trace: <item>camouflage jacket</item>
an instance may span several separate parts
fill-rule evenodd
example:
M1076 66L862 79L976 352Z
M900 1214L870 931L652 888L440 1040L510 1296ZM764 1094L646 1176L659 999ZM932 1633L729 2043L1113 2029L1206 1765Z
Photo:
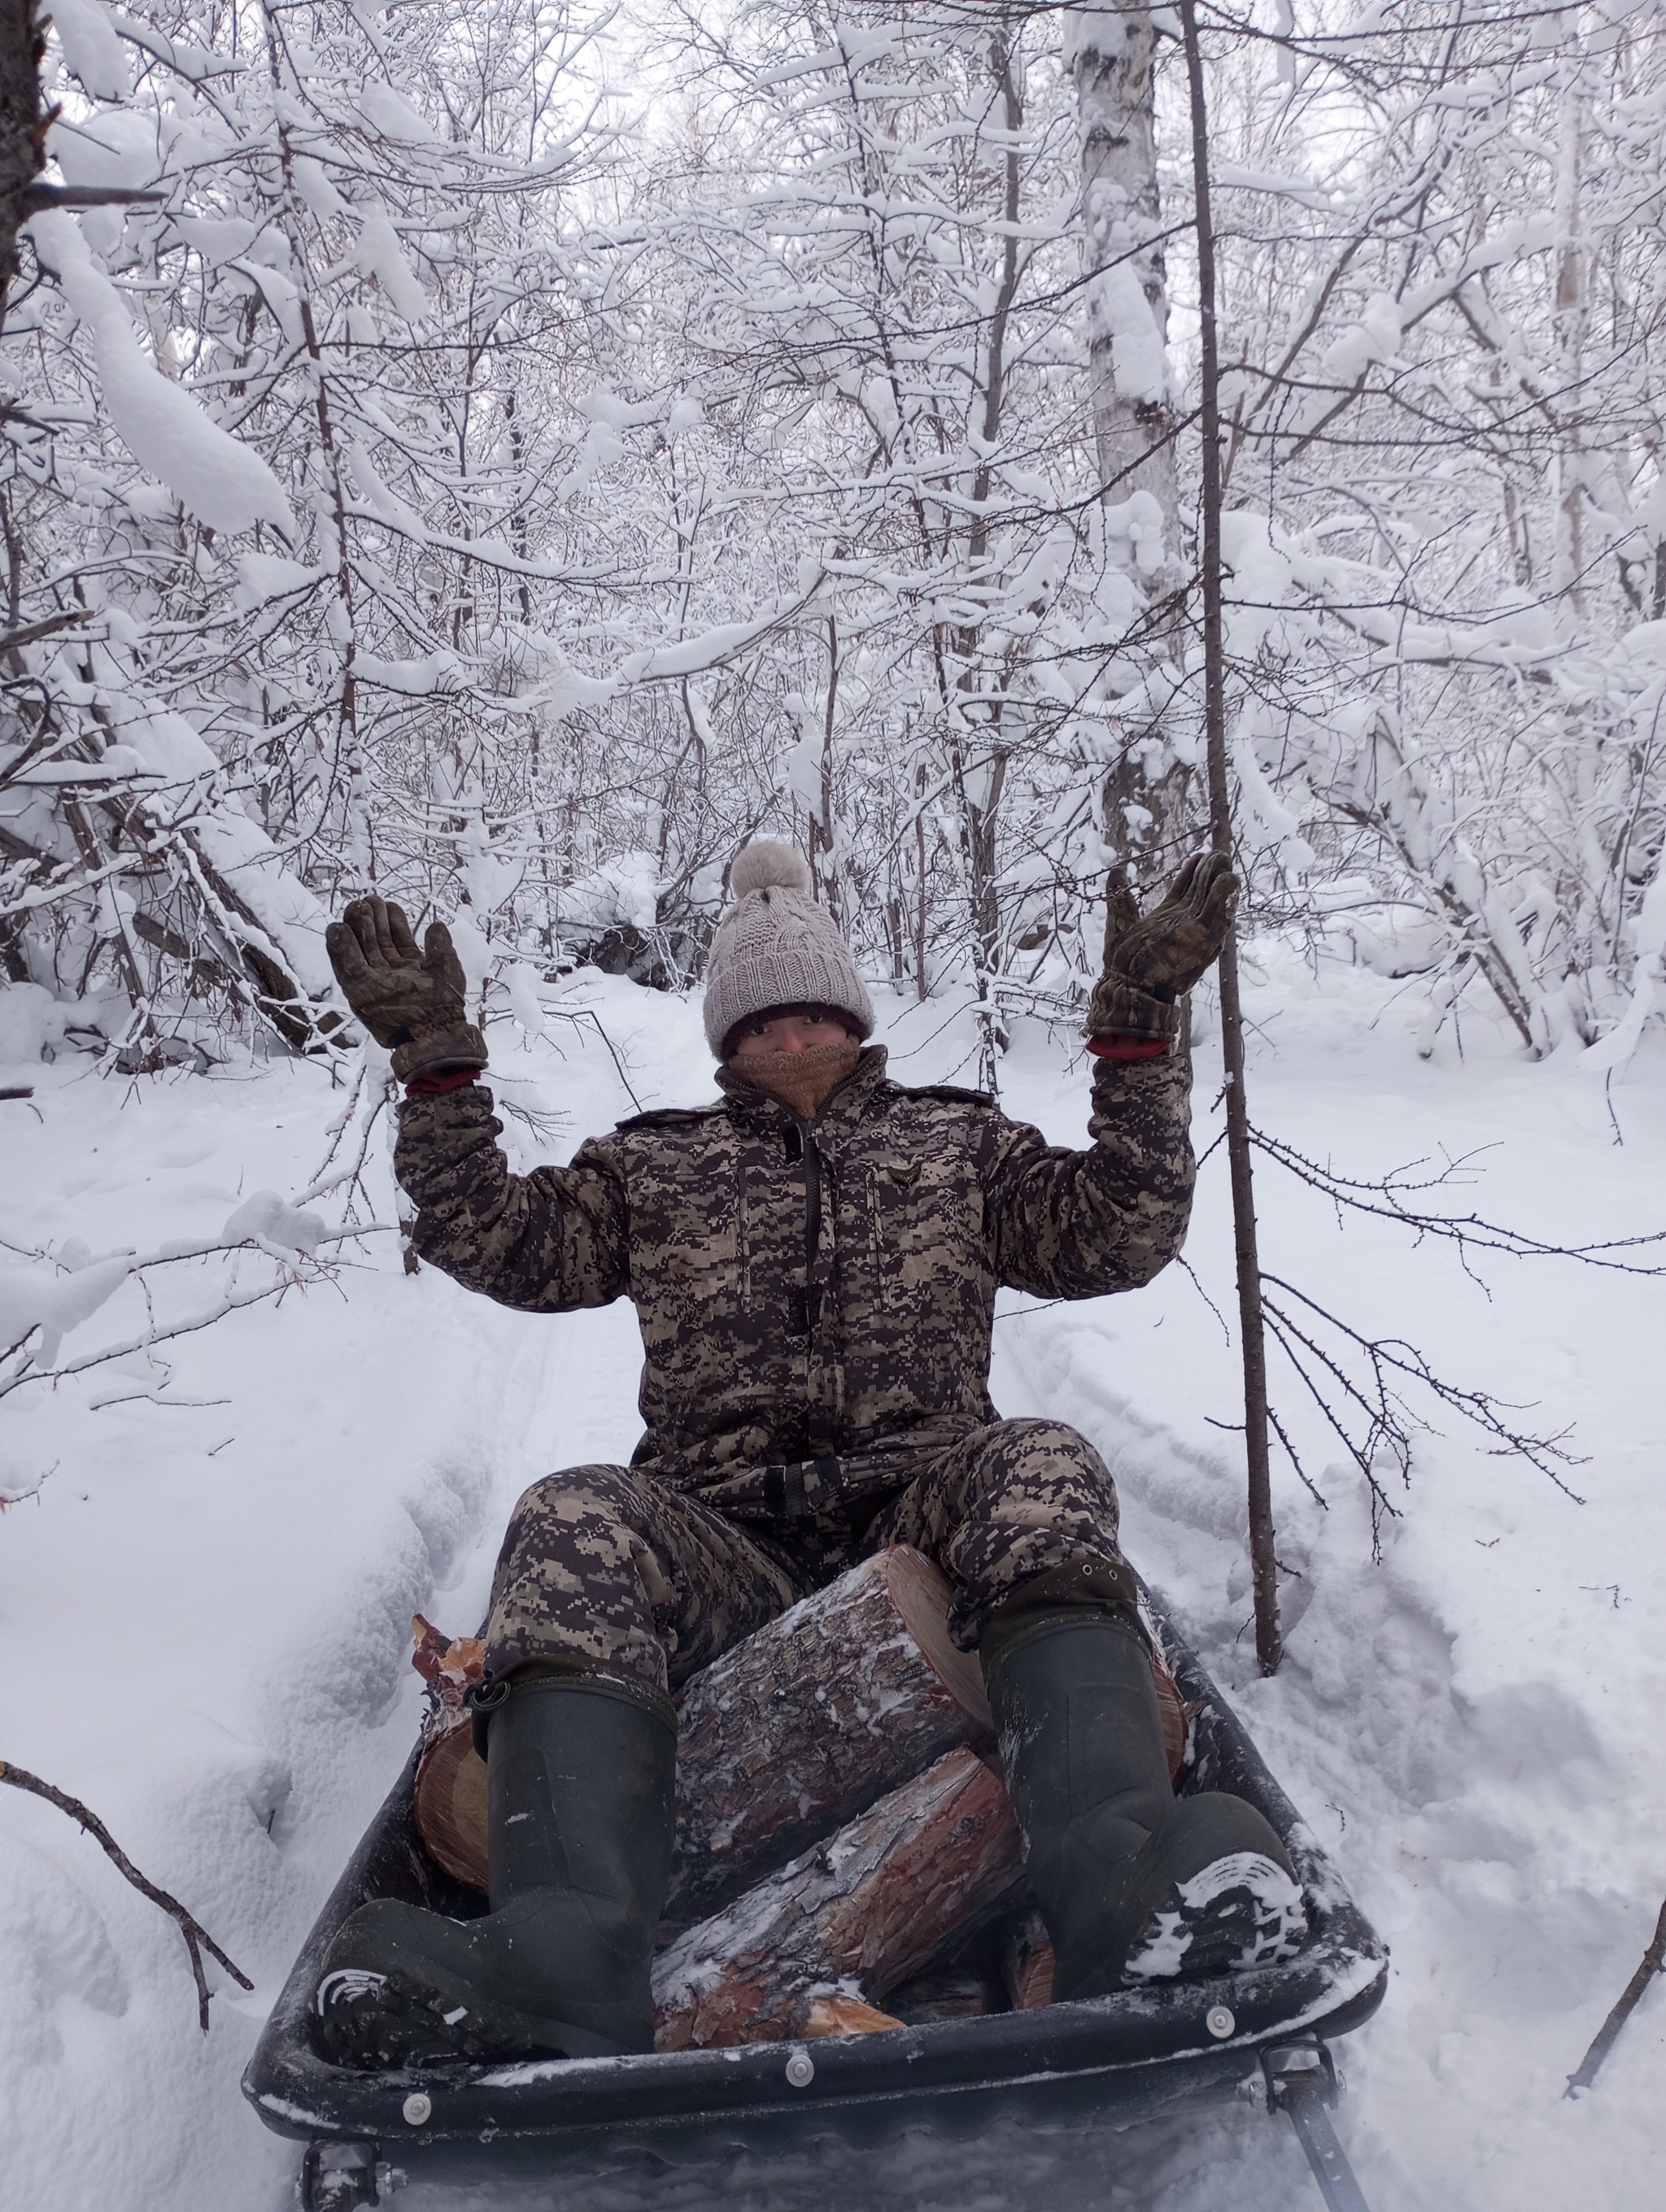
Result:
M1189 1065L1181 1057L1130 1064L1096 1062L1088 1150L1051 1147L1035 1128L1007 1120L985 1095L940 1085L909 1090L887 1079L884 1048L871 1048L812 1122L721 1070L722 1099L702 1109L644 1113L581 1146L569 1166L514 1176L497 1146L490 1092L477 1085L407 1101L401 1109L396 1173L417 1206L416 1250L462 1284L519 1310L551 1313L632 1298L646 1352L639 1403L647 1430L632 1462L727 1510L740 1508L765 1471L816 1486L816 1467L863 1461L873 1470L996 1418L987 1391L995 1291L1003 1285L1046 1298L1082 1298L1144 1285L1180 1249L1195 1176L1189 1129Z

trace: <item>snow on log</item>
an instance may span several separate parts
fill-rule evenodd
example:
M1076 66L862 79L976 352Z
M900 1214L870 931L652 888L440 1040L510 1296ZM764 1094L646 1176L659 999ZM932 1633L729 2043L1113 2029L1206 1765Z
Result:
M963 1745L875 1804L830 1839L777 1871L721 1911L679 1936L655 1963L656 2049L665 2051L783 2039L804 2033L806 2010L817 1996L854 1996L871 2007L923 1970L955 1936L999 1905L1023 1881L1022 1843L1000 1778L977 1753Z

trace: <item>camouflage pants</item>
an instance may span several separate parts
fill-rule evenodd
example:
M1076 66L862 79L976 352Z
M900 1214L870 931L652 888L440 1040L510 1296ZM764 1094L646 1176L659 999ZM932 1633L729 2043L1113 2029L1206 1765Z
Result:
M1049 1602L1100 1602L1128 1581L1117 1544L1117 1504L1113 1480L1100 1455L1074 1430L1049 1421L1016 1419L972 1430L943 1448L887 1455L888 1478L877 1515L872 1513L872 1479L843 1543L829 1542L824 1522L815 1542L795 1541L791 1518L745 1524L640 1470L593 1464L556 1473L532 1486L516 1504L496 1566L487 1635L487 1668L496 1674L528 1662L585 1658L627 1668L658 1689L676 1686L860 1556L894 1544L913 1545L937 1562L953 1589L951 1626L957 1644L975 1650L991 1612L1031 1587L1044 1589Z

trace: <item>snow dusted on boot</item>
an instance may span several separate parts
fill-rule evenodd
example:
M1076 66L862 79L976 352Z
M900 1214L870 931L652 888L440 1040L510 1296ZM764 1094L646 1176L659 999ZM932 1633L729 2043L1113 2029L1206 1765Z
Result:
M1299 1887L1281 1868L1259 1852L1229 1854L1176 1887L1177 1909L1157 1912L1124 1962L1124 1979L1140 1984L1183 1977L1194 1969L1188 1964L1201 1939L1207 1939L1213 1954L1208 1972L1231 1971L1280 1963L1295 1956L1308 1930L1308 1916Z

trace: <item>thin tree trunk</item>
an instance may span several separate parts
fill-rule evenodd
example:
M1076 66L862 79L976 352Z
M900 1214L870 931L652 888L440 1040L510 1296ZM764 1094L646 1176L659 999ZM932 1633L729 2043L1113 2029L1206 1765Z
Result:
M1008 756L1001 734L1000 705L982 702L951 720L950 766L966 884L976 995L980 1087L994 1095L999 1089L999 1057L1008 1043L996 990L1001 953L998 893L997 826ZM1003 204L1005 231L1000 283L988 321L982 385L982 458L970 484L973 517L967 536L966 574L974 583L983 581L990 550L987 508L994 478L991 457L1000 437L1006 388L1006 349L1011 318L1022 270L1018 240L1022 180L1018 141L1025 118L1008 37L998 29L991 41L989 58L1006 133ZM966 625L955 634L954 650L962 667L956 690L967 701L981 689L982 626ZM969 745L988 748L981 763L968 758ZM969 770L978 777L976 795L969 780Z
M1281 1660L1271 1498L1265 1339L1252 1176L1251 1141L1244 1084L1244 1052L1236 927L1229 927L1219 963L1225 1106L1243 1370L1250 1529L1257 1656L1263 1674L1274 1673ZM1218 852L1232 852L1232 830L1225 739L1225 673L1220 535L1222 494L1214 248L1210 205L1207 107L1194 0L1182 0L1181 13L1189 88L1199 275L1201 404L1201 585L1204 648L1206 744L1212 839Z
M1152 67L1158 33L1149 12L1140 7L1082 9L1073 29L1073 57L1082 149L1083 259L1088 276L1090 377L1094 432L1102 484L1107 499L1125 502L1137 489L1151 492L1171 531L1178 512L1173 415L1166 374L1167 297L1157 161ZM1134 343L1128 315L1136 289L1150 317L1155 345L1148 349Z
M38 67L45 46L44 32L37 27L33 0L0 0L0 325L3 324L7 293L16 268L16 237L31 209L33 188L44 165L46 122L41 108Z
M914 951L917 1001L924 1005L928 996L926 949L927 929L927 845L922 801L917 799L914 823L916 866L914 926ZM923 791L926 775L922 767L916 777L918 789Z
M284 49L270 0L262 0L276 137L283 179L277 222L290 251L304 343L309 362L329 517L318 516L325 532L333 536L334 584L340 669L331 783L340 785L344 817L344 856L347 863L348 888L357 894L374 888L376 872L368 781L358 726L356 663L357 636L345 485L331 404L328 374L314 317L312 283L297 204L294 150L284 78Z

